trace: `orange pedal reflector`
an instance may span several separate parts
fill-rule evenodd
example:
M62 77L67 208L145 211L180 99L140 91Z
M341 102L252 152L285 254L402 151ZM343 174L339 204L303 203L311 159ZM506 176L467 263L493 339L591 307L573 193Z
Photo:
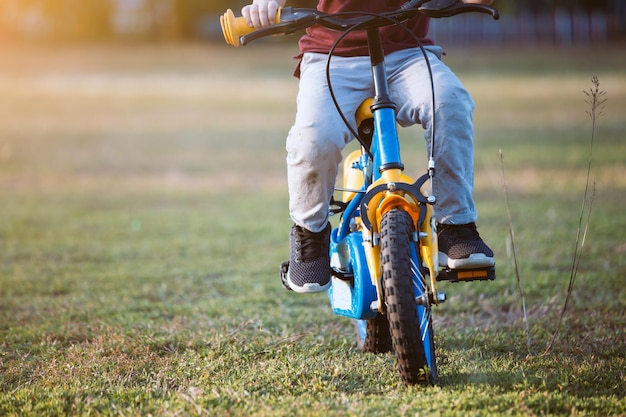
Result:
M491 267L489 268L462 270L455 270L447 268L440 271L437 277L437 281L461 282L495 280L495 267Z

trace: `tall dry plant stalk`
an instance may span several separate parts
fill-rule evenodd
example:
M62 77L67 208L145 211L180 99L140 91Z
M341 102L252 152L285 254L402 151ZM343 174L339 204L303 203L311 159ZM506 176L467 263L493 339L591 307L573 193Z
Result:
M593 148L595 138L596 124L597 120L604 114L604 105L607 100L605 97L607 93L599 88L600 83L597 76L592 76L592 83L593 87L588 90L583 91L587 98L585 101L590 107L586 112L591 120L591 134L585 187L578 225L568 287L565 300L556 329L544 353L544 356L551 350L560 331L565 314L572 294L580 263L588 229L590 222L594 199L595 199L595 181L592 186L591 197L589 194Z
M501 163L501 167L502 183L506 209L507 214L509 231L511 242L511 246L513 257L519 293L520 294L527 337L527 345L528 353L531 354L531 343L530 326L527 312L524 292L521 279L521 275L515 242L515 236L512 219L508 197L507 187L505 175L504 162L504 156L501 148L499 151L499 155Z

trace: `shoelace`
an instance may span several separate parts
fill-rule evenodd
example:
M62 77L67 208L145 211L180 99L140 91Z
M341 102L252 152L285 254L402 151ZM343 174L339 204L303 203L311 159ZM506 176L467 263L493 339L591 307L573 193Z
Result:
M300 256L302 262L307 262L315 260L323 256L324 245L323 236L323 232L319 234L316 234L297 227L296 230L297 236L300 243Z
M463 225L442 225L438 235L450 234L453 239L460 239L464 240L473 239L480 239L476 226L474 223Z

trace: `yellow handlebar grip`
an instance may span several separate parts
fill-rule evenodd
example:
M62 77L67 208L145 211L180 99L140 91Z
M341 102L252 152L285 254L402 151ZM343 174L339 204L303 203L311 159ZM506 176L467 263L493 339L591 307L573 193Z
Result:
M226 43L236 47L240 47L240 36L253 32L255 28L249 26L243 17L236 17L231 9L228 9L220 18L220 22ZM276 22L280 22L281 9L279 9L276 14Z

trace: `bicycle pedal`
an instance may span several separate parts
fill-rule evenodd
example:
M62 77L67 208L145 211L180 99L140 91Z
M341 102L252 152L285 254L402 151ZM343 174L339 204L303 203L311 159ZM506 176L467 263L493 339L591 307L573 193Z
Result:
M483 281L492 281L496 279L495 267L488 267L490 268L468 269L464 270L460 269L452 269L446 268L440 271L437 277L437 281L447 281L455 283L458 282Z
M289 267L289 261L286 261L281 264L280 271L280 277L282 286L287 290L292 291L293 291L289 285L287 280L287 276Z
M331 266L332 272L332 276L344 281L353 281L354 279L354 274L355 273L342 270L336 267Z

